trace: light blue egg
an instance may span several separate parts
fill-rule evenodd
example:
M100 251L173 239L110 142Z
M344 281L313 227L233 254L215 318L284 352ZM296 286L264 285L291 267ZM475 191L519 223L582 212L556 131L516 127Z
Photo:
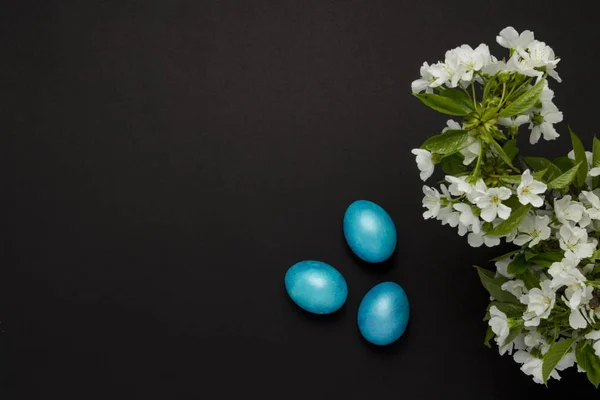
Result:
M389 258L395 250L397 241L397 234L395 226L390 216L383 208L372 202L365 200L357 200L350 205L345 213L343 223L343 230L346 241L353 252L362 260L372 263L376 263L381 262Z
M306 260L308 261L301 261L289 268L285 276L285 286L289 295L294 302L303 309L309 312L317 314L328 314L337 311L345 302L347 298L348 292L346 281L339 271L325 262Z
M409 317L409 301L404 291L401 286L393 282L384 282L375 286L365 295L360 304L358 310L358 327L361 334L366 340L376 345L386 345L392 343L402 336L408 323Z

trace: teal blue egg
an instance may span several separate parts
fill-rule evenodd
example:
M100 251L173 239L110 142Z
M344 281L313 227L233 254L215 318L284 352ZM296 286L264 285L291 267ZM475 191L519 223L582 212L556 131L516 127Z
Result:
M384 261L390 257L396 248L397 238L397 234L395 225L388 213L380 206L370 201L364 200L357 200L348 207L345 213L343 223L343 230L346 241L353 252L361 259L370 263L376 263Z
M358 328L363 337L368 341L376 345L386 345L394 342L401 337L405 330L409 320L409 301L404 291L401 286L393 282L384 282L375 286L365 295L360 304L358 310Z
M308 260L299 262L289 268L285 276L285 286L288 293L292 300L300 307L309 312L317 314L328 314L337 311L345 302L347 298L348 292L346 281L339 271L330 265L323 262Z

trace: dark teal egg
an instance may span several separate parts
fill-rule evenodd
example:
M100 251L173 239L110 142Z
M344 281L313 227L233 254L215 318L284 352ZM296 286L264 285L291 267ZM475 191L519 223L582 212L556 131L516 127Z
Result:
M359 200L352 203L345 212L343 223L343 230L346 241L353 252L362 260L372 263L376 263L381 262L389 258L395 250L397 241L397 234L395 226L390 216L383 208L372 202L365 200Z
M358 328L363 337L368 341L376 345L386 345L392 343L402 336L405 330L409 320L409 304L407 296L401 286L393 282L384 282L375 286L365 295L360 304L358 310Z
M325 262L306 260L308 261L302 261L290 267L285 276L285 286L289 295L294 302L303 309L309 312L317 314L328 314L337 311L345 302L347 298L348 292L346 281L339 271Z

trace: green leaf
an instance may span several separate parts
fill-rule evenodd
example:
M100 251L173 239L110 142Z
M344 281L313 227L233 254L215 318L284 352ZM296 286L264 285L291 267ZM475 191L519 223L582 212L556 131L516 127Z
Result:
M593 143L592 169L593 168L600 167L600 140L599 140L595 137L594 136ZM592 189L598 188L599 185L600 187L600 176L597 176L592 178Z
M467 131L463 130L448 130L440 134L430 138L423 143L422 147L434 153L449 155L457 152L465 143L469 136Z
M536 255L529 260L530 264L537 265L543 267L549 267L555 262L560 262L564 257L564 252L547 252L545 253L541 253Z
M512 294L501 289L502 284L508 280L502 277L496 278L493 272L482 268L477 266L475 266L482 284L492 297L501 302L517 303L520 304L519 300L514 296Z
M581 188L585 184L585 180L587 176L588 170L588 166L587 159L584 147L581 141L577 135L576 135L569 126L569 130L575 155L575 160L580 166L577 172L577 186Z
M575 340L573 339L565 339L563 340L552 344L547 352L543 357L542 372L542 376L545 384L547 384L547 381L550 375L555 368L563 357L570 351Z
M545 79L541 79L538 83L521 95L516 99L509 105L500 112L499 117L511 117L522 114L534 107L538 100L543 90L544 86Z
M525 272L528 268L528 263L524 254L520 254L514 258L512 262L508 264L507 273L515 275L519 275Z
M585 370L587 376L589 381L597 388L600 384L600 359L596 355L594 350L588 340L583 340L578 343L576 350L576 359L577 363L581 368Z
M524 254L526 262L527 261L528 261L532 258L536 256L537 254L532 251L528 250L526 250Z
M443 158L441 162L441 166L443 170L446 174L454 176L458 175L463 172L468 168L463 164L464 157L459 153L455 153L450 155Z
M451 89L447 89L440 92L440 96L447 98L453 101L461 107L463 111L468 111L468 113L474 112L474 106L473 101L469 95L468 95L462 90L455 88Z
M523 281L525 285L529 290L535 288L539 288L540 284L539 280L535 275L529 267L525 272L519 275L519 278Z
M517 169L513 166L512 162L512 159L508 156L504 150L497 141L492 138L490 138L490 143L496 152L500 157L504 163L505 163L513 169Z
M575 164L574 160L573 160L566 156L562 156L554 159L552 162L554 164L561 170L561 173L567 171L572 168ZM559 173L557 176L560 175Z
M546 186L550 189L563 189L568 187L575 179L577 177L578 171L581 165L581 161L579 163L569 170L558 177L549 182Z
M538 181L543 181L544 176L548 171L549 167L546 168L542 170L538 171L537 171L532 174L533 178Z
M504 313L510 318L517 317L521 317L526 307L521 304L512 303L508 303L496 301L492 301L488 307L488 311L492 306L496 306L500 311Z
M510 184L519 184L521 181L521 175L502 175L497 178L503 182Z
M511 161L516 157L519 152L519 150L517 146L517 140L515 139L510 139L502 146L504 151Z
M546 173L544 173L545 178L546 176L546 181L550 181L561 175L563 172L559 167L549 160L545 158L541 157L525 157L524 159L527 164L535 171L541 171L546 170Z
M490 326L488 326L485 337L484 341L484 345L490 348L491 348L490 341L495 335L493 331Z
M494 236L500 236L508 234L520 226L520 225L525 218L530 208L530 204L526 205L521 205L515 208L513 208L509 218L504 221L488 232L487 231L487 235Z
M472 109L465 107L462 102L458 102L451 98L440 95L432 94L423 93L419 94L413 94L418 98L426 105L434 110L444 114L455 116L465 116L471 113Z
M509 334L506 338L504 342L505 345L511 343L518 336L523 332L524 328L524 321L520 320L519 321L515 321L515 325L510 328Z
M494 262L499 261L512 256L521 252L522 251L521 249L517 249L517 250L512 251L499 256L492 259L489 261Z

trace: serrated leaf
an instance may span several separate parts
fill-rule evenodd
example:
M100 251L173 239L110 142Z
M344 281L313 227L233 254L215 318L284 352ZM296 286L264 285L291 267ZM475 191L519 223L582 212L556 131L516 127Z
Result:
M594 350L591 344L586 340L582 340L577 344L576 351L576 359L577 363L581 368L585 370L587 376L589 381L597 388L600 384L600 359L596 355Z
M526 205L522 205L513 209L508 219L504 221L488 232L487 231L487 235L496 236L501 236L506 235L510 233L520 226L520 225L525 218L530 208L530 204Z
M510 139L502 146L504 151L511 160L512 162L519 152L519 150L517 146L517 140L515 139Z
M493 331L490 326L488 326L485 337L484 341L484 345L490 348L491 348L490 341L495 335Z
M471 113L473 111L471 109L467 108L462 104L448 97L440 95L424 93L418 94L413 94L418 98L426 105L434 110L444 114L455 116L465 116Z
M542 372L542 377L545 384L546 384L549 377L552 372L558 364L563 357L570 351L575 340L573 339L565 339L563 340L552 344L547 352L543 357Z
M580 189L585 184L585 180L587 176L588 170L587 155L586 157L585 149L581 141L577 135L576 135L569 126L569 130L572 142L574 152L575 156L575 162L580 164L580 166L577 171L577 185Z
M521 175L501 175L503 176L499 176L498 179L505 183L512 184L519 184L521 181Z
M575 164L574 160L573 160L566 156L562 156L554 159L552 162L555 165L561 170L561 173L565 172L572 168Z
M555 262L561 262L564 257L564 252L547 252L545 253L541 253L536 255L529 260L531 264L536 265L543 267L549 267Z
M497 300L501 302L516 303L520 303L518 299L510 293L505 291L501 289L502 284L508 280L508 279L501 277L496 278L493 272L482 268L477 266L475 266L482 284L489 294Z
M546 181L550 181L561 175L563 172L559 167L549 160L545 158L541 157L525 157L524 159L527 164L535 171L540 171L547 170L544 174Z
M549 182L546 186L550 189L563 189L568 187L574 181L577 176L579 168L581 165L581 161L572 168L558 177Z
M443 171L448 175L455 176L467 170L467 167L463 163L464 157L459 153L455 153L450 155L443 158L441 164Z
M460 106L464 110L470 113L474 111L474 106L473 101L469 95L468 95L462 90L451 88L452 89L447 89L440 92L440 96L445 97L450 99Z
M542 79L535 85L521 95L516 99L509 105L500 112L499 117L511 117L522 114L534 107L538 100L543 90L544 86L545 79Z
M508 274L519 275L525 272L528 268L528 263L526 259L524 254L520 254L515 257L509 264L507 270Z
M464 145L469 136L467 131L463 130L448 130L440 134L430 138L423 143L422 147L433 153L448 155L455 153Z
M503 162L507 164L509 166L514 169L517 169L513 166L512 161L512 159L508 156L502 147L497 141L492 138L490 138L490 143L494 149L497 154L499 155Z
M548 171L549 168L548 167L542 170L538 171L537 171L532 174L533 178L538 181L543 181L544 176Z

